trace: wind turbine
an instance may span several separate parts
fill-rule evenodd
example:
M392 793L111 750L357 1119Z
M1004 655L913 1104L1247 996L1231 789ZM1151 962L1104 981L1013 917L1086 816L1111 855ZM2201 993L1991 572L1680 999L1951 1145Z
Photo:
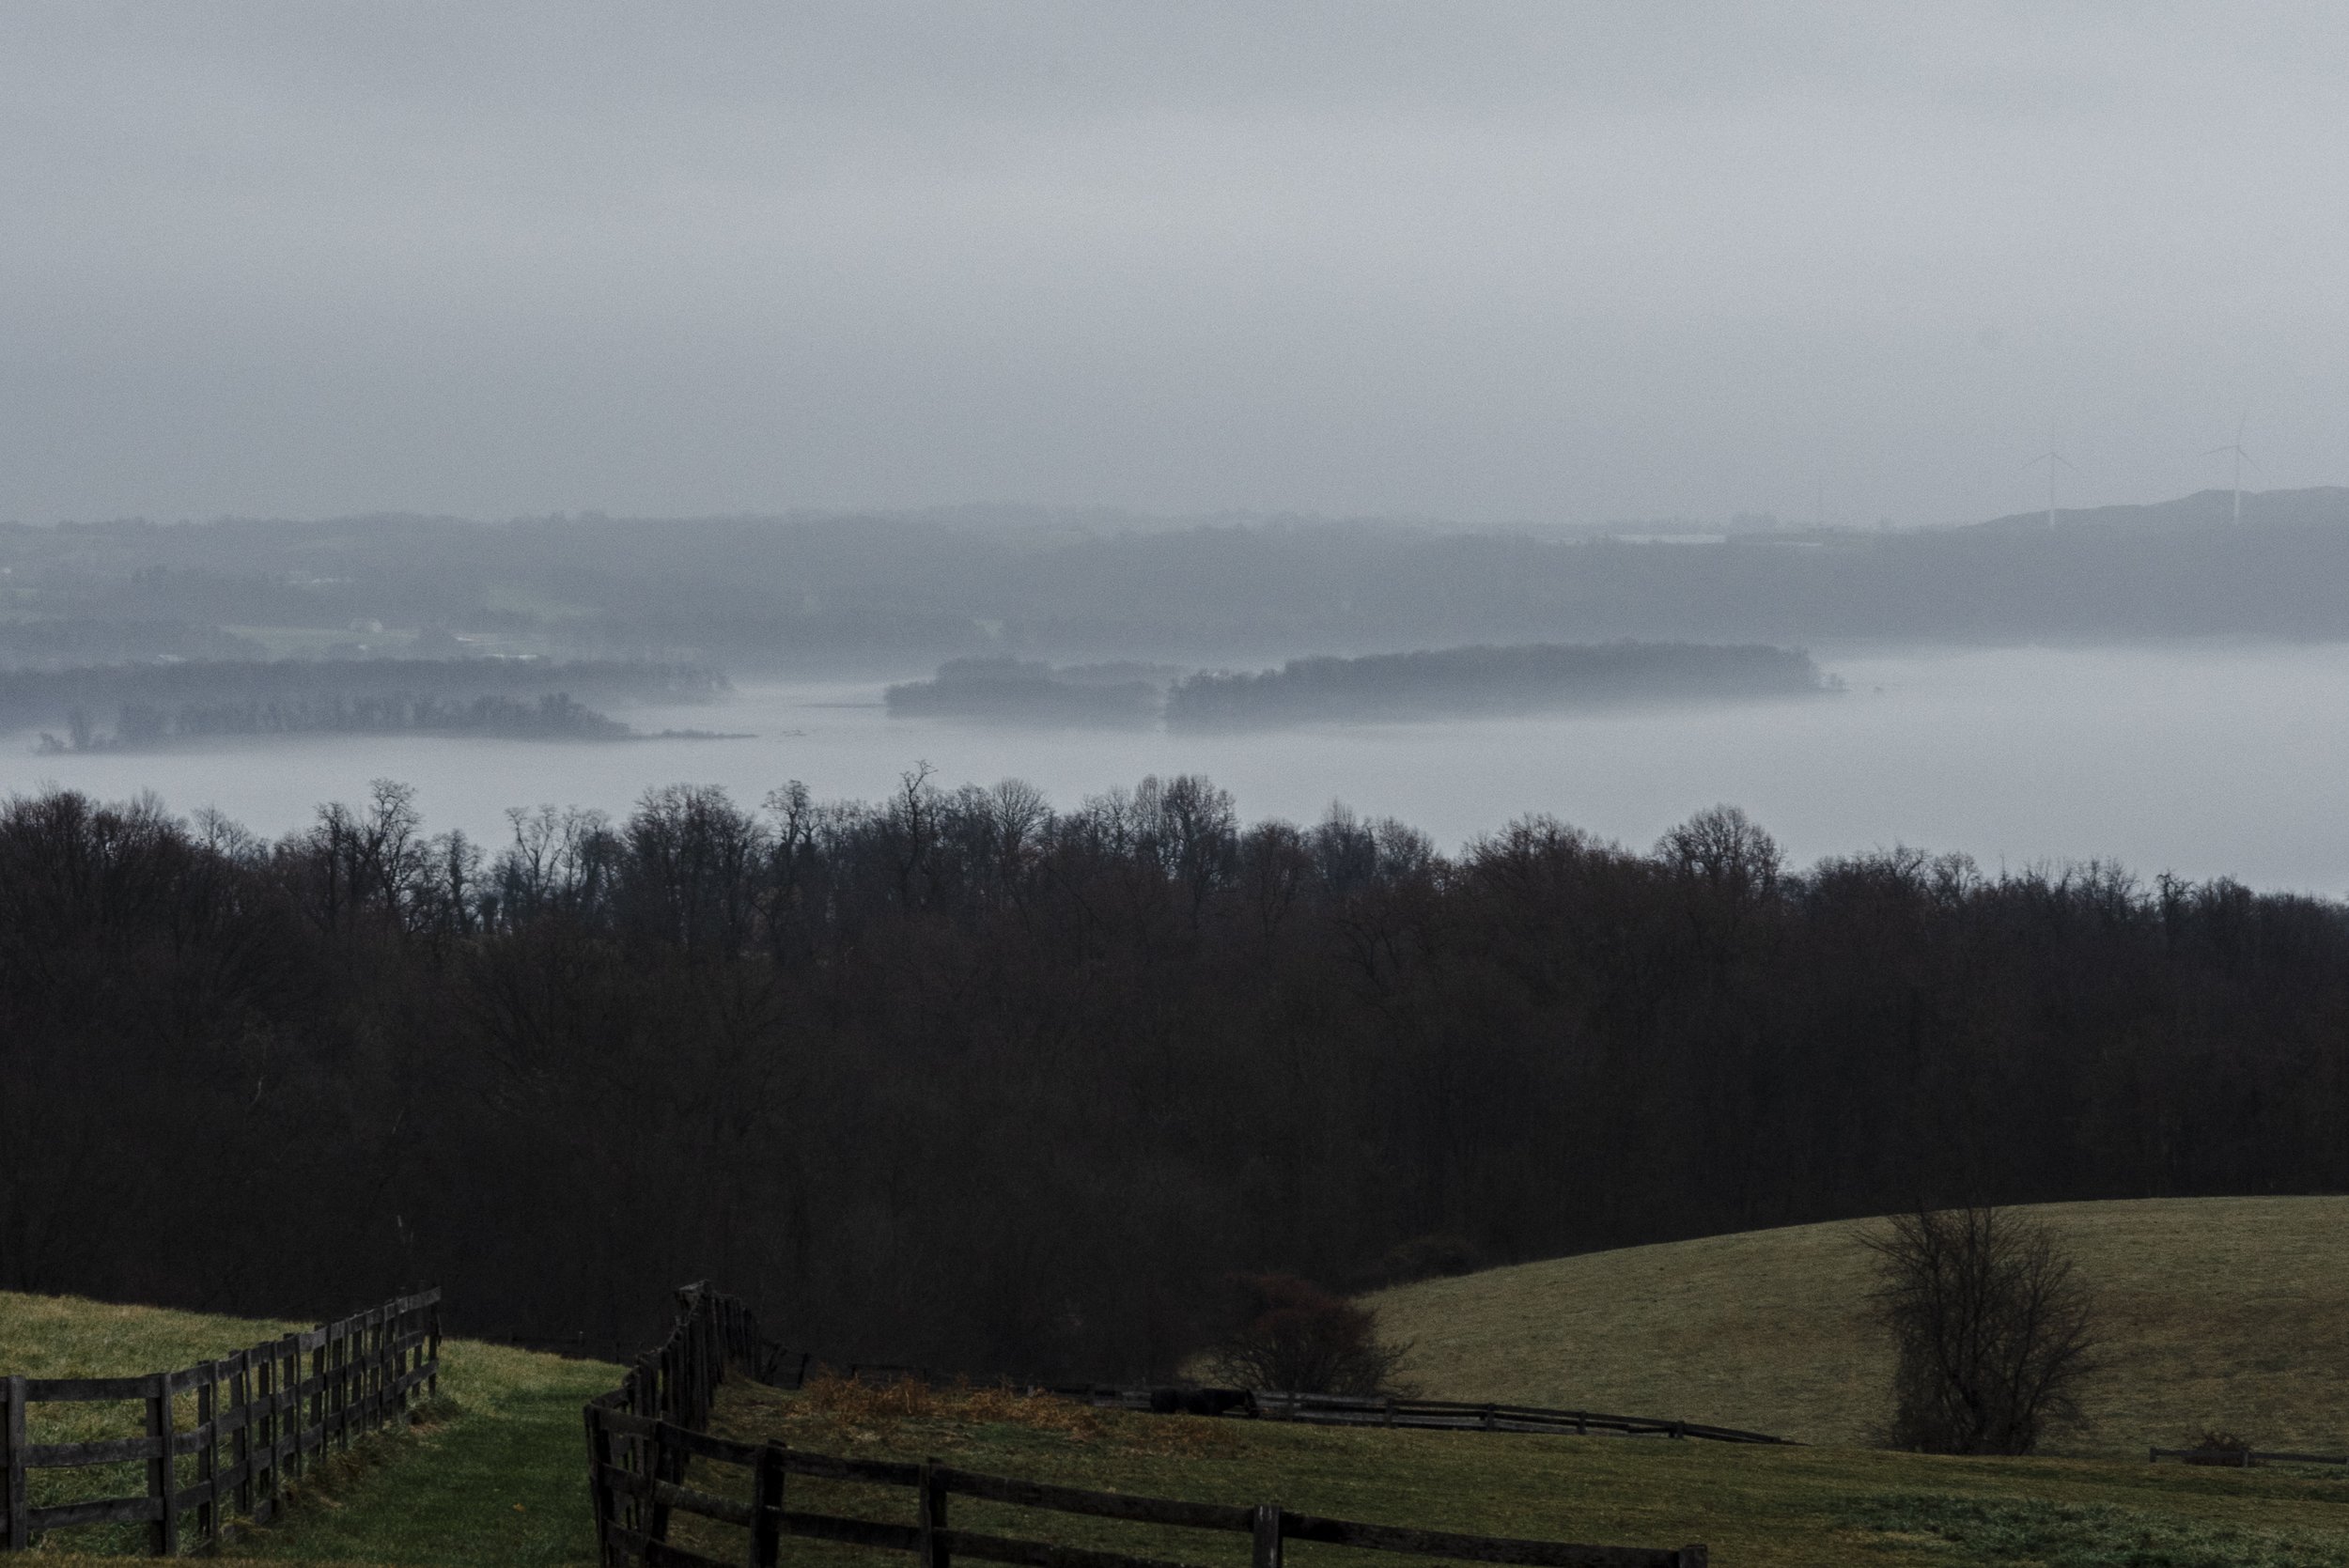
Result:
M2043 462L2047 464L2048 481L2047 526L2051 531L2055 525L2056 510L2056 486L2058 466L2077 471L2061 453L2051 450L2029 460L2022 467L2027 470Z
M2203 455L2232 454L2233 458L2232 499L2232 522L2238 529L2242 520L2242 496L2241 478L2244 462L2250 460L2241 442L2248 421L2248 412L2238 423L2237 439L2235 442L2212 449Z

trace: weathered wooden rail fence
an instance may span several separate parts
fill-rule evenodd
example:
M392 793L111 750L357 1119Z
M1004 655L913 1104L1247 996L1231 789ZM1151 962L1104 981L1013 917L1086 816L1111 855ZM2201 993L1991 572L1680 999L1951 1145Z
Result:
M1167 1411L1171 1395L1174 1410L1201 1414L1183 1396L1202 1391L1241 1396L1216 1403L1211 1413L1327 1425L1582 1436L1602 1435L1692 1439L1748 1444L1792 1445L1795 1439L1693 1421L1511 1404L1294 1393L1277 1390L1199 1390L1129 1386L1037 1384L1051 1392L1100 1407L1140 1412ZM935 1385L948 1385L958 1379L925 1369L895 1364L834 1363L812 1354L769 1345L746 1359L759 1380L788 1389L801 1389L814 1375L910 1377Z
M1792 1439L1695 1422L1504 1404L1311 1394L1252 1389L1253 1413L1262 1418L1315 1424L1579 1436L1604 1435L1707 1440L1749 1444L1785 1445ZM1149 1389L1098 1390L1096 1404L1124 1408L1148 1408Z
M438 1389L439 1290L392 1299L367 1311L181 1370L124 1377L0 1378L0 1465L5 1470L5 1491L0 1493L0 1549L26 1551L44 1531L97 1525L143 1523L151 1555L177 1556L184 1545L216 1546L231 1513L264 1524L281 1508L287 1484L318 1455L404 1416L420 1388L427 1398ZM74 1442L31 1442L29 1412L35 1407L69 1405L124 1406L140 1405L143 1436ZM31 1482L35 1473L143 1463L147 1483L141 1496L86 1498L33 1506Z
M2149 1464L2164 1458L2174 1458L2189 1464L2207 1466L2248 1467L2257 1464L2292 1463L2328 1466L2349 1466L2349 1454L2322 1454L2257 1451L2231 1448L2166 1449L2148 1447Z
M706 1429L717 1389L734 1366L755 1374L776 1370L754 1317L739 1301L695 1289L669 1340L631 1369L621 1388L584 1407L590 1483L601 1560L608 1568L771 1568L780 1561L784 1538L792 1537L914 1554L923 1568L948 1568L956 1557L1038 1568L1184 1568L1168 1560L955 1529L949 1500L957 1497L1067 1515L1247 1535L1252 1541L1252 1568L1282 1568L1285 1543L1301 1540L1377 1551L1537 1568L1704 1568L1705 1545L1655 1548L1499 1538L1333 1519L1269 1504L1237 1506L1092 1491L920 1463L850 1459L713 1436ZM899 1522L795 1509L790 1477L905 1490L911 1518ZM670 1526L677 1513L743 1530L739 1553L723 1560L670 1540ZM740 1497L686 1484L689 1463L727 1467Z

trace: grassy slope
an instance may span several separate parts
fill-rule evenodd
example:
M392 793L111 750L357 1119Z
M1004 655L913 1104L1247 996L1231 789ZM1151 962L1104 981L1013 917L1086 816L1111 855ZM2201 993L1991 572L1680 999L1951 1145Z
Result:
M594 1555L583 1489L580 1404L618 1381L619 1369L453 1340L443 1344L442 1396L429 1422L408 1435L378 1439L354 1452L354 1461L314 1470L286 1523L232 1540L224 1556L381 1564L524 1565L586 1563ZM125 1374L189 1364L304 1326L0 1293L0 1370L34 1376ZM36 1407L35 1441L135 1435L135 1406ZM86 1529L59 1533L39 1558L69 1562L65 1550L136 1550L130 1530ZM87 1470L72 1475L73 1496L139 1493L145 1489L139 1466ZM60 1477L47 1477L50 1501Z
M2349 1480L2340 1473L2221 1470L2099 1460L1963 1460L1837 1449L1759 1449L1648 1439L1362 1431L1079 1411L1076 1420L1021 1421L941 1400L927 1416L823 1415L809 1398L737 1386L722 1394L721 1430L826 1452L906 1459L932 1455L965 1467L1109 1489L1236 1503L1267 1502L1364 1520L1595 1543L1669 1546L1702 1539L1723 1568L1864 1563L1894 1568L2034 1561L2068 1568L2300 1568L2349 1564ZM955 1499L957 1526L1213 1564L1245 1562L1246 1540L990 1507ZM798 1481L794 1505L911 1522L910 1492ZM1300 1568L1395 1568L1396 1559L1309 1546L1295 1549ZM801 1542L794 1560L850 1565L881 1561ZM739 1550L740 1533L713 1528L701 1541L723 1560ZM717 1490L741 1472L705 1465L693 1479Z
M1881 1340L1860 1318L1870 1262L1849 1225L1828 1223L1559 1259L1402 1287L1373 1297L1386 1333L1414 1345L1403 1374L1429 1396L1517 1401L1714 1421L1828 1443L1861 1443L1880 1415L1890 1367ZM2349 1197L2127 1201L2050 1205L2031 1210L2061 1229L2099 1298L2107 1366L2085 1400L2091 1427L2062 1442L2072 1452L2117 1454L2178 1444L2210 1426L2232 1430L2270 1448L2349 1452Z

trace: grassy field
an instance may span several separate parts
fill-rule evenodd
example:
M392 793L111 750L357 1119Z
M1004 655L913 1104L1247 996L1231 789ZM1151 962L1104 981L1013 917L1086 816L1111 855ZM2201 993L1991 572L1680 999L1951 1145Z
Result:
M594 1556L583 1485L580 1404L618 1382L619 1368L451 1340L443 1345L442 1398L408 1434L378 1437L306 1477L286 1522L230 1541L224 1557L458 1568L586 1564ZM242 1319L0 1293L0 1370L30 1376L118 1375L181 1366L309 1325ZM37 1406L30 1436L37 1442L136 1435L136 1406ZM140 1466L38 1473L37 1505L74 1496L137 1495L145 1490ZM35 1554L35 1560L72 1562L77 1553L135 1552L139 1537L127 1526L60 1531Z
M717 1426L731 1436L869 1457L938 1458L966 1467L1097 1488L1233 1503L1267 1502L1369 1521L1605 1544L1666 1546L1703 1540L1720 1568L1771 1568L1855 1563L1901 1568L2024 1562L2066 1568L2332 1568L2349 1563L2349 1477L2339 1471L2224 1470L2099 1460L1959 1460L1842 1449L1765 1449L1650 1439L1341 1430L1262 1422L1129 1415L993 1395L826 1399L737 1386L723 1391ZM1213 1564L1245 1563L1245 1538L1080 1519L954 1499L957 1526ZM795 1481L794 1505L910 1523L910 1491ZM1324 1547L1292 1547L1296 1568L1394 1568L1399 1560ZM740 1533L677 1518L721 1559L739 1550ZM869 1564L887 1561L801 1542L794 1561ZM720 1484L741 1472L708 1465L695 1479Z
M1861 1448L1886 1382L1882 1353L1857 1316L1868 1263L1847 1225L1807 1227L1599 1254L1414 1285L1377 1298L1390 1329L1417 1343L1408 1373L1429 1392L1677 1415L1784 1432L1821 1446L1763 1450L1652 1440L1343 1430L1103 1412L1042 1399L843 1389L794 1395L736 1384L723 1396L720 1429L825 1452L916 1458L1089 1486L1237 1503L1266 1501L1361 1519L1504 1534L1663 1546L1705 1540L1722 1565L1865 1564L1895 1568L2017 1563L2054 1568L2349 1568L2349 1471L2279 1467L2241 1471L2146 1465L2141 1448L2227 1426L2269 1446L2349 1450L2349 1199L2281 1199L2060 1205L2040 1211L2064 1230L2103 1303L2108 1367L2070 1455L2025 1460L1936 1459ZM453 1341L444 1345L443 1396L425 1424L313 1474L283 1527L241 1534L224 1555L409 1568L584 1564L592 1559L578 1405L617 1380L619 1369ZM0 1294L0 1370L40 1375L124 1374L183 1365L297 1326ZM1244 1541L1019 1513L957 1502L957 1524L1218 1564L1244 1561ZM798 1504L906 1520L907 1493L794 1483ZM129 1408L41 1413L37 1440L130 1434L136 1415ZM71 1551L135 1550L136 1540L79 1532L44 1545L37 1560L72 1563ZM85 1493L144 1489L132 1467L75 1477ZM1373 1568L1362 1555L1307 1546L1297 1568ZM849 1554L803 1545L793 1560L851 1562ZM728 1556L739 1538L719 1530L707 1543Z
M1882 1338L1862 1318L1870 1259L1845 1223L1750 1233L1544 1262L1401 1287L1372 1297L1386 1335L1413 1344L1401 1375L1431 1398L1499 1399L1716 1422L1837 1445L1863 1443L1882 1416L1890 1368ZM2213 1427L2247 1436L2263 1448L2349 1452L2349 1197L2129 1201L2033 1208L2064 1234L2099 1302L2105 1368L2087 1390L2088 1429L2059 1439L2061 1452L2114 1455L2178 1445Z

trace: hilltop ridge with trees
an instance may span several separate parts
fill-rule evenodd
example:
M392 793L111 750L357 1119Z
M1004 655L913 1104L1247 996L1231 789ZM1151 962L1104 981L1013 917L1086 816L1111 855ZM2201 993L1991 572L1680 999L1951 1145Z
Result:
M711 788L661 788L627 815L519 811L504 846L432 831L396 784L273 843L223 821L50 792L0 806L0 1288L302 1312L433 1278L471 1325L632 1345L654 1335L652 1281L712 1276L833 1355L1073 1378L1163 1374L1213 1339L1229 1275L1285 1273L1340 1287L1382 1279L1385 1259L1465 1250L1494 1263L1952 1202L2341 1189L2349 1181L2349 905L2085 865L1986 874L1966 859L1895 847L1797 867L1735 810L1706 811L1640 852L1532 816L1450 857L1399 821L1240 822L1227 795L1200 778L1156 779L1058 810L1024 784L942 789L918 773L888 800L825 803L788 784L752 809ZM287 1253L213 1218L265 1202L305 1244Z

